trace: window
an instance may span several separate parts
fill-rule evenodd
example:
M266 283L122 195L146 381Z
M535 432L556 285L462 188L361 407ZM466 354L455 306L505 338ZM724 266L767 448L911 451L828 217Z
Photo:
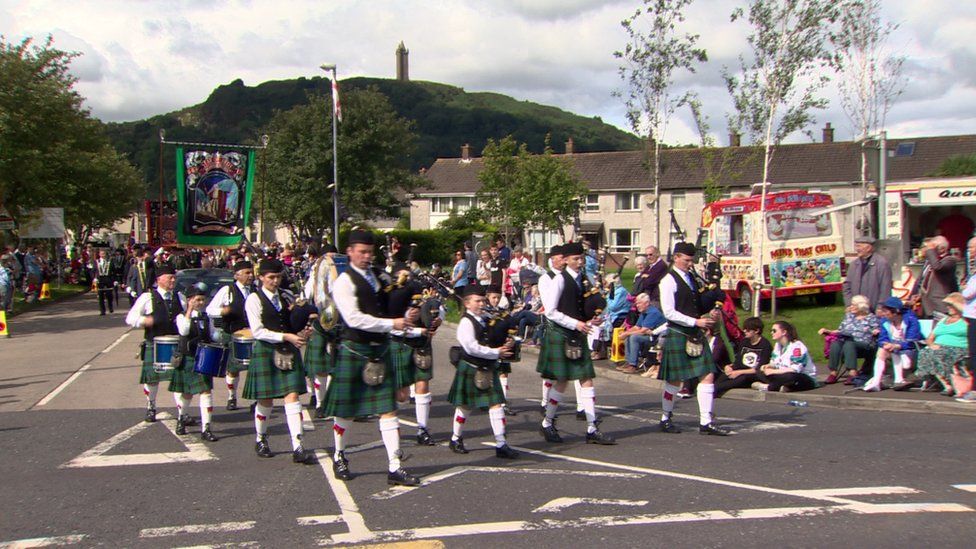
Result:
M616 211L638 211L640 208L640 193L636 192L623 192L621 193L616 193L616 202L615 207Z
M747 216L739 215L728 215L717 217L714 222L715 254L720 255L749 255L751 251L748 236L751 224Z
M595 212L599 211L599 195L594 193L586 194L585 203L585 212Z
M626 253L640 248L640 231L635 229L616 229L610 231L612 253Z
M459 213L463 213L472 207L475 201L474 197L433 197L431 200L431 213L448 214L454 209Z
M830 213L816 216L811 216L800 210L786 210L784 211L767 213L767 230L769 239L779 241L816 237L823 237L832 235L832 221Z
M534 251L538 250L547 253L551 246L552 246L559 242L559 234L554 231L547 232L542 230L528 230L528 241L530 250Z
M913 156L915 147L915 142L904 142L897 145L894 156L899 157Z
M677 210L686 210L686 197L684 191L676 191L671 194L671 205L672 209Z

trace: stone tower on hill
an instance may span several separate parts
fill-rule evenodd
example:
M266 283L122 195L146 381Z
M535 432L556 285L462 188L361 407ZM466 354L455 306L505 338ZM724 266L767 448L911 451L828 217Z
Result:
M409 81L408 60L409 51L405 46L403 42L401 41L396 51L396 79L399 81Z

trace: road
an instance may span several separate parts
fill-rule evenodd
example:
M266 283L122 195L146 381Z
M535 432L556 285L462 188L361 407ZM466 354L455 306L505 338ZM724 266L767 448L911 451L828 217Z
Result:
M270 446L281 454L262 460L253 453L253 421L246 409L232 413L222 410L226 392L218 385L214 431L222 440L206 445L196 436L177 437L171 418L150 425L141 422L144 405L134 356L141 333L126 331L120 314L99 318L95 302L89 296L61 304L11 323L15 337L0 344L0 429L5 439L0 457L0 547L45 545L150 547L229 546L285 547L402 542L411 547L533 547L772 546L817 547L840 543L864 547L933 545L968 548L976 525L976 472L971 418L788 407L762 403L717 401L718 421L737 432L728 438L698 436L695 401L680 402L676 419L686 432L675 436L656 431L659 395L643 394L637 386L606 379L597 381L602 429L618 438L619 446L585 445L585 423L576 421L571 406L558 421L566 443L547 446L538 433L538 383L531 354L514 369L511 402L522 413L509 419L509 442L524 454L514 463L494 458L487 413L473 414L464 435L471 454L455 455L444 446L418 447L413 443L412 406L403 406L401 434L409 471L423 476L421 487L389 489L385 481L386 458L375 422L356 423L350 431L348 456L355 478L347 483L334 479L328 460L332 425L317 420L305 439L320 452L321 465L303 466L291 464L287 431L280 404L271 421ZM446 326L436 347L432 432L442 443L450 435L451 408L444 398L453 373L445 354L453 333ZM170 394L160 391L161 412L174 413Z

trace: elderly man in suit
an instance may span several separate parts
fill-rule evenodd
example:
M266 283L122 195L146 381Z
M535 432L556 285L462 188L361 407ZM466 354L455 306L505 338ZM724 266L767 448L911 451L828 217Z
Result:
M666 274L668 273L669 267L666 261L661 257L660 252L656 246L648 246L645 251L647 259L647 263L643 270L638 274L634 290L634 295L638 295L645 292L649 297L652 306L659 308L661 301L659 288L659 284Z
M948 294L959 291L959 284L956 272L957 258L949 253L949 241L943 236L936 236L925 240L925 263L921 274L912 290L909 301L914 305L920 302L922 310L921 317L929 318L937 313L941 317L947 314L946 308L947 304L942 301Z
M875 239L869 236L860 236L855 239L855 250L858 258L853 260L849 266L846 277L843 283L843 297L845 306L849 306L853 296L860 295L867 297L872 311L886 299L892 295L892 272L887 259L874 251Z

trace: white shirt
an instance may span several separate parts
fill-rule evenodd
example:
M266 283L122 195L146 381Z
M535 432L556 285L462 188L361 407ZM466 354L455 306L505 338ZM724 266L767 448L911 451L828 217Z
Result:
M785 368L814 377L816 376L816 367L810 356L807 348L801 341L797 340L790 343L784 348L778 341L774 347L771 358L771 365L777 368Z
M125 320L126 324L134 328L144 328L144 317L151 316L153 312L152 299L152 293L148 292L143 292L137 299L128 313ZM186 300L183 295L174 291L184 310L186 309ZM155 287L152 291L157 293L165 300L167 292Z
M514 283L518 283L520 280L520 270L529 266L529 259L525 255L520 259L513 256L510 262L509 268L510 278Z
M480 344L477 340L474 325L469 317L463 316L459 322L457 330L457 339L465 353L475 357L490 359L499 359L499 351Z
M360 310L355 293L355 286L347 271L340 275L335 281L332 287L332 296L338 310L345 324L351 328L374 333L390 333L393 329L393 319L386 319L366 314ZM366 272L350 264L349 267L368 280Z
M264 341L270 343L281 343L284 339L284 333L270 330L264 327L262 317L263 304L256 291L247 297L245 304L245 309L254 340ZM276 293L272 293L261 287L260 291L273 303ZM285 305L284 299L278 294L279 303L283 308Z
M222 316L222 308L229 305L231 301L230 290L230 285L225 285L218 290L207 306L206 311L207 315L213 318ZM243 286L240 282L236 281L232 284L236 285L246 299L251 292L250 288Z
M675 309L675 295L678 289L677 284L681 283L688 286L687 281L683 279L679 283L675 278L675 273L686 274L676 267L674 273L670 272L663 278L659 284L660 296L662 312L667 320L679 325L689 327L695 327L697 319L688 316L680 312Z
M561 271L553 271L555 276L551 278L547 275L540 276L539 285L539 290L544 309L544 314L548 319L565 328L571 330L576 330L578 324L578 320L572 318L557 310L559 299L563 290L565 281ZM567 270L572 276L572 271Z

